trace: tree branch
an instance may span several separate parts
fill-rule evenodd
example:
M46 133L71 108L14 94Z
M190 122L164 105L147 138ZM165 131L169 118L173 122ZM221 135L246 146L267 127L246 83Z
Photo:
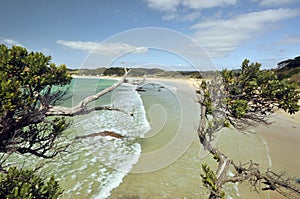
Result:
M76 106L69 108L58 106L49 107L49 108L46 113L46 116L52 116L56 115L63 116L72 116L86 114L91 112L95 110L111 110L120 111L125 113L125 111L120 110L120 109L108 107L107 106L101 107L88 108L87 105L92 102L98 99L102 96L110 92L121 85L123 83L124 83L127 77L130 70L128 72L125 68L125 73L121 79L117 82L111 86L101 91L94 95L86 97L86 98L79 102Z
M227 120L236 128L243 129L250 125L256 125L260 123L267 125L270 124L265 115L261 114L261 109L257 112L253 111L254 112L249 111L241 118L236 118L228 108L223 105L224 103L222 95L221 86L215 86L216 82L213 82L214 85L202 83L200 89L195 92L198 94L198 102L201 106L201 117L197 131L200 142L205 150L206 150L218 161L218 166L214 177L207 180L211 175L201 175L203 179L203 183L210 189L209 199L223 198L224 194L222 190L223 185L230 182L232 183L241 182L248 180L251 186L256 191L263 190L271 190L276 191L282 195L289 198L299 198L300 194L300 190L292 180L290 177L285 178L282 174L277 174L269 170L265 172L261 172L258 164L251 161L247 164L241 164L237 166L234 161L220 151L212 145L211 133L216 133L216 129L220 129L226 126L224 122ZM228 176L229 168L233 167L234 176ZM257 186L261 183L265 184L267 186L262 188Z

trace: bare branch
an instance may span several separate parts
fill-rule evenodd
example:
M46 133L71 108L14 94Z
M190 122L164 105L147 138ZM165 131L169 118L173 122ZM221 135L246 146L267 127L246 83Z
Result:
M123 83L124 83L127 77L130 70L128 72L125 68L125 73L121 79L117 82L111 86L101 91L94 95L88 97L79 102L76 106L69 108L57 106L49 107L49 108L46 113L46 116L60 115L61 116L72 116L86 114L91 112L94 110L114 110L124 112L123 110L112 108L106 107L102 107L88 108L87 105L92 102L98 99L102 96L110 92L121 85Z
M104 131L102 132L89 134L81 136L76 136L75 139L83 139L91 137L103 136L107 136L114 137L120 139L122 139L126 137L118 133L110 131Z
M88 114L94 111L106 110L111 111L116 111L121 112L125 114L130 114L132 117L132 113L129 113L121 109L108 106L98 106L84 109L84 108L77 109L76 111L71 112L70 113L69 108L61 107L56 107L58 106L51 108L51 113L50 111L45 114L48 116L71 116L69 117L80 115Z

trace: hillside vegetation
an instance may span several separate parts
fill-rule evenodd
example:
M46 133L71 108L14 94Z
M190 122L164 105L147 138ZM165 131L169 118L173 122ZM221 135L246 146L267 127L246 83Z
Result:
M202 78L202 75L207 73L201 73L197 71L166 71L161 69L155 68L148 69L146 68L130 68L131 70L129 76L138 77L140 77L146 74L147 76L160 77L170 77L174 78L178 77L193 78ZM120 67L115 67L107 68L101 67L103 68L89 69L79 69L75 70L71 69L68 72L73 75L92 76L123 76L124 72L124 69Z
M291 81L297 83L300 87L300 56L299 56L292 59L285 60L283 61L278 63L278 67L276 71L279 78L280 79L288 79Z
M146 74L147 76L152 77L180 78L182 77L187 78L207 78L211 77L215 75L215 71L199 71L201 72L195 71L166 71L161 69L155 68L148 69L146 68L131 68L130 76L136 77L140 77ZM297 83L300 87L300 56L293 59L289 59L282 61L278 63L278 67L274 70L277 74L280 80L284 79L288 79L292 82ZM72 75L91 76L122 76L124 72L124 69L120 67L114 67L108 68L100 67L102 68L90 69L68 69L68 73Z

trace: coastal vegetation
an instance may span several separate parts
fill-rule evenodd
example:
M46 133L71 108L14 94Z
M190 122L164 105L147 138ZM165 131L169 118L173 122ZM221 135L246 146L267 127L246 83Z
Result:
M175 78L190 78L201 79L203 74L207 76L210 75L211 77L214 73L213 72L205 71L201 72L197 71L166 71L161 69L155 68L148 69L146 68L133 68L129 67L128 69L131 70L130 75L132 77L140 77L144 75L146 75L149 77L154 77ZM73 75L86 76L116 76L118 77L123 76L124 70L124 68L118 67L109 67L111 68L99 67L101 68L91 69L69 69L68 73Z
M258 192L260 190L269 190L276 191L282 195L289 198L296 198L300 196L300 190L293 178L287 177L282 173L276 173L270 170L262 171L257 163L251 161L243 163L238 163L213 145L213 141L218 131L225 127L235 128L242 132L246 132L250 129L260 124L270 125L269 118L277 109L282 109L286 112L293 114L299 110L298 104L300 97L299 91L297 91L297 85L286 80L279 80L275 72L268 70L260 70L260 63L252 63L248 60L244 60L240 70L234 71L225 70L221 72L220 76L210 81L203 80L199 84L197 90L198 99L201 106L201 118L197 132L201 145L210 153L217 163L217 169L215 173L207 164L202 164L203 174L201 174L203 185L208 188L210 192L209 199L225 198L225 193L221 188L226 184L248 181L252 189ZM228 176L229 170L234 174Z
M46 159L51 159L64 152L70 144L63 142L64 135L63 132L70 127L71 121L64 116L71 117L77 115L86 114L98 110L118 110L111 107L101 106L89 108L88 104L93 101L122 84L127 76L127 70L121 80L100 92L81 101L74 107L68 108L57 106L61 103L68 97L67 90L72 78L68 73L65 65L56 66L51 60L51 56L46 56L41 53L29 52L24 48L19 46L14 46L10 49L4 45L0 45L0 111L1 115L0 122L0 151L1 155L0 164L0 194L4 194L4 198L23 198L28 196L28 198L56 198L63 193L57 182L52 176L48 182L44 181L45 179L38 176L35 171L21 168L21 164L17 169L5 161L11 154L31 155ZM38 192L36 187L36 186L40 187Z
M158 69L140 69L132 68L128 71L122 68L100 69L90 70L86 69L78 70L70 70L64 65L57 66L51 62L51 57L41 53L29 52L24 47L14 46L10 48L0 44L0 111L1 115L0 122L0 194L1 198L56 198L62 195L62 189L54 178L41 177L38 173L39 167L33 170L25 168L20 165L12 165L6 161L11 154L31 155L46 159L51 159L65 152L70 143L64 142L64 133L72 124L70 117L86 114L99 110L116 111L125 111L109 106L98 106L91 108L89 104L118 87L124 82L130 72L131 76L151 75L159 77L192 77L198 79L202 78L199 72L191 71L165 71ZM259 182L264 184L263 190L274 190L286 196L300 195L299 190L290 178L286 179L284 177L269 170L262 172L258 164L251 162L238 164L227 155L223 153L211 144L219 130L225 127L238 128L241 132L259 124L269 124L268 118L278 107L291 114L299 110L298 102L300 98L297 85L286 80L278 78L276 72L269 70L260 70L260 64L244 60L241 69L233 71L229 70L222 71L220 75L210 81L200 80L197 90L198 101L201 105L201 118L198 130L199 139L203 147L208 150L217 162L218 168L215 173L208 164L203 164L202 182L210 191L210 198L223 198L225 193L221 189L226 183L248 181L255 190L259 189ZM69 108L58 106L68 98L68 86L72 79L71 75L94 75L123 76L115 84L97 93L82 100L74 106ZM122 136L114 132L106 131L76 138L83 139L87 137L102 136L110 136L122 139ZM232 177L227 175L229 169L235 172ZM205 74L214 75L213 71Z
M0 166L0 190L1 198L57 198L62 192L57 182L53 177L47 183L45 179L40 177L32 170L23 169L14 167L6 163L7 157L14 153L23 154L29 154L47 159L55 157L59 153L65 151L66 147L60 144L59 141L63 131L69 127L70 123L67 119L61 117L47 118L45 114L49 106L58 104L65 98L66 90L62 88L70 83L71 78L66 72L67 70L65 65L57 66L50 62L51 56L45 56L41 53L28 52L24 47L14 46L10 49L4 45L0 45L0 78L1 82L0 91L0 110L1 114L0 123L0 151L1 155Z
M298 56L293 59L289 59L282 61L278 63L278 69L277 67L276 72L277 74L279 79L289 79L289 81L296 83L300 86L300 56Z

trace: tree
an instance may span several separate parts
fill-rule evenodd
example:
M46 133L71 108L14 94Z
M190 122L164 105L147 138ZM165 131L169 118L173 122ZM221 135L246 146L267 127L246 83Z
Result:
M25 154L28 153L45 158L51 158L64 149L59 147L55 142L61 134L69 125L65 118L46 118L45 114L51 105L55 105L61 102L64 98L67 90L62 88L71 82L71 77L67 74L65 65L57 66L50 62L51 56L45 56L41 53L28 52L25 48L14 46L9 50L5 45L0 45L0 78L1 82L0 93L0 111L1 115L0 122L0 152L8 154L15 153Z
M0 91L0 111L1 115L0 122L0 153L8 154L15 153L24 154L28 153L43 158L52 158L60 152L64 151L67 146L60 146L58 141L63 131L69 127L70 123L65 117L46 117L49 116L72 116L89 113L95 110L119 110L109 107L98 107L88 108L88 104L122 84L127 76L127 70L121 80L110 87L98 93L83 100L76 106L69 108L57 106L66 98L67 86L71 80L65 65L56 66L51 60L51 56L46 56L41 53L28 52L25 48L14 46L9 50L5 45L0 45L0 78L1 82Z
M68 146L60 142L64 130L71 126L71 121L67 120L65 116L71 117L76 115L87 114L96 110L112 110L123 111L118 109L107 106L102 106L90 108L88 104L121 85L127 77L128 72L126 69L123 78L113 85L94 95L84 99L76 106L69 108L57 106L67 98L68 86L71 81L71 76L67 73L67 69L65 65L56 66L51 60L51 56L46 56L41 53L29 52L24 47L14 46L9 49L4 45L0 45L0 115L0 154L1 152L0 167L1 174L0 183L1 193L13 193L20 198L28 196L20 194L27 191L33 194L34 198L43 198L42 195L36 196L36 191L33 186L44 186L42 179L38 178L32 170L19 170L12 167L7 170L5 163L6 157L13 153L24 154L29 154L43 158L50 159L65 151ZM45 189L41 194L45 192L50 191L49 197L56 198L61 192L59 188L56 188L56 182L52 177L48 185L55 184L54 188L44 187ZM20 185L15 185L16 180L21 180ZM7 183L12 186L6 187ZM11 196L7 195L8 199ZM24 187L22 183L25 183Z
M59 197L63 192L58 183L52 175L49 180L47 180L39 176L37 176L34 170L20 170L15 167L10 167L7 174L0 173L0 197L10 199L25 199L23 198L32 199L54 199Z
M268 117L278 108L292 114L299 110L298 102L300 98L299 92L296 85L283 80L279 81L273 71L265 70L260 70L260 63L254 63L249 64L249 60L244 60L241 69L237 71L230 71L226 70L222 71L220 76L210 81L202 81L198 86L197 93L201 109L201 117L197 132L201 144L213 157L217 162L218 166L215 173L206 163L201 166L205 174L201 174L203 184L210 190L209 199L222 198L226 195L222 190L223 186L228 183L242 182L248 180L251 186L257 191L259 190L259 184L262 183L266 186L261 190L274 190L287 197L300 196L300 189L294 184L290 178L284 178L283 174L277 174L269 170L264 172L260 171L258 164L251 161L238 165L236 162L213 146L212 142L217 132L224 127L232 127L244 131L251 127L261 124L269 125ZM234 172L233 176L227 176L230 167Z

